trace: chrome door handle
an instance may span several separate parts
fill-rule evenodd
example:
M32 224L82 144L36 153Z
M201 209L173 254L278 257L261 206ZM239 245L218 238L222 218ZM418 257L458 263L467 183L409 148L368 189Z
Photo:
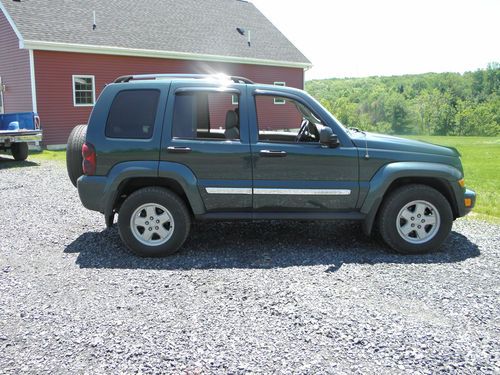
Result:
M265 150L261 150L259 154L263 157L285 157L287 156L287 152L283 151Z
M192 151L191 148L187 147L174 147L172 146L167 148L167 152L172 153L188 153Z

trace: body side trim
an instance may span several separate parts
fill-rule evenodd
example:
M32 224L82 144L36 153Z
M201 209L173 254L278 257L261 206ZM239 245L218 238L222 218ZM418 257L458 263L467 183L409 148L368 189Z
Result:
M206 187L205 189L208 194L235 194L252 195L252 188L239 188L219 187Z
M270 188L254 188L254 194L261 195L327 195L344 196L352 194L350 189L292 189Z

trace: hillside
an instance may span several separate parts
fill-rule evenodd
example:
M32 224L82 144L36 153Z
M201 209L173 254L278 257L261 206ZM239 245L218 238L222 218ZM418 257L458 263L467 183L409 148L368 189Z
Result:
M385 133L403 134L481 136L500 136L500 63L490 63L487 68L462 74L454 73L431 73L416 75L339 79L314 80L306 82L306 90L317 99L346 126Z

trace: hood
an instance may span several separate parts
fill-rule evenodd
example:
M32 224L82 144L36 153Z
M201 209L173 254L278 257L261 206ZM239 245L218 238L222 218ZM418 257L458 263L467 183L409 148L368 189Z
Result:
M365 148L366 146L370 149L388 150L415 153L440 155L441 156L456 157L460 156L459 152L455 148L440 146L425 142L375 133L363 132L365 133L357 132L351 132L351 138L355 145L360 148Z

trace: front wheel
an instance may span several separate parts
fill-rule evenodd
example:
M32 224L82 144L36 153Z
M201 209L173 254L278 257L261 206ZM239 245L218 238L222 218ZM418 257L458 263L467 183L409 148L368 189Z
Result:
M400 253L409 254L425 253L437 249L444 241L450 233L453 221L453 216L449 201L438 191L427 185L405 185L392 192L385 200L379 212L379 230L382 237L389 246Z
M157 257L169 255L178 251L188 236L190 229L190 214L185 204L180 197L167 189L156 187L147 187L139 190L130 195L124 202L119 210L118 224L120 236L123 242L136 254L143 257Z

